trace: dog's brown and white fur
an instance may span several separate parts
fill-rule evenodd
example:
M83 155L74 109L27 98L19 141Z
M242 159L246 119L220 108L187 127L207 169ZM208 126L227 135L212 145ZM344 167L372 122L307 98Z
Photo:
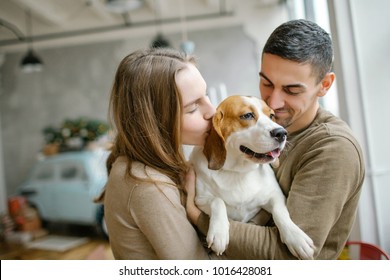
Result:
M193 165L196 173L196 197L195 201L199 208L210 216L210 222L207 240L210 247L218 254L223 254L229 242L229 224L228 217L234 220L248 222L262 207L272 214L274 221L280 232L281 239L295 256L301 259L313 259L314 247L312 240L291 220L286 205L286 199L278 184L270 164L277 164L279 156L285 145L287 132L279 125L272 121L273 111L259 98L235 95L226 98L217 108L212 121L213 125L204 147L196 147L191 154L190 161Z

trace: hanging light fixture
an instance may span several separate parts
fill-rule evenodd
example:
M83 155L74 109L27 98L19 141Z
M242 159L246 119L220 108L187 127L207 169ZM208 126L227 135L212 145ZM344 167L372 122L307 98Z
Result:
M115 13L122 13L120 14L126 13L130 11L135 10L139 8L144 4L142 0L106 0L106 2L105 6L108 11Z
M34 72L38 72L42 71L43 67L43 65L42 61L35 53L32 48L30 48L27 53L24 57L21 62L21 67L23 72L29 73Z
M171 48L171 45L169 41L164 37L162 33L159 32L156 36L151 43L151 48Z
M172 48L171 44L170 43L167 38L163 35L162 30L161 10L160 6L158 6L162 4L156 0L155 0L156 14L156 18L158 15L158 25L159 31L158 31L156 36L152 41L150 45L151 48Z
M180 16L181 20L182 36L182 41L180 45L181 50L185 53L188 54L192 54L194 51L195 47L195 43L192 41L188 40L187 27L186 16L184 4L182 0L180 0Z
M42 71L43 67L43 63L41 59L37 56L33 50L32 45L32 30L31 13L29 9L26 13L27 14L26 21L27 28L28 34L27 32L29 43L29 45L27 53L23 58L20 64L22 71L26 73L37 72L38 72Z

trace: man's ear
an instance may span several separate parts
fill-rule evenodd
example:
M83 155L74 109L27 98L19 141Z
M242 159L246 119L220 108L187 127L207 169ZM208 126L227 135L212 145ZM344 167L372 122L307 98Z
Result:
M321 82L321 86L320 90L318 94L319 97L321 97L325 96L328 90L329 90L333 83L335 79L335 74L334 72L330 72L325 75Z
M222 135L220 128L220 124L224 114L220 111L214 115L213 120L213 124L209 135L206 139L204 147L203 152L206 157L208 161L208 168L213 170L217 170L221 169L225 162L226 158L226 154L225 141Z

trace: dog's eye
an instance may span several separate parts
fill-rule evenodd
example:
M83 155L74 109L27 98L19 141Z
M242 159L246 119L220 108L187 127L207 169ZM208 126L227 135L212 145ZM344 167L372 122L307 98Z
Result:
M253 112L249 112L251 113L247 113L245 114L240 116L240 119L245 120L251 120L255 118L255 116Z
M271 120L275 119L275 115L274 114L270 114L270 118Z

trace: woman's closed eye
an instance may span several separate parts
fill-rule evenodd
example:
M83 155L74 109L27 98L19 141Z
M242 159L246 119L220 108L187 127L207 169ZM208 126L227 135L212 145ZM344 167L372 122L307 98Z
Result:
M186 107L185 112L189 114L191 114L197 111L199 107L199 103L197 102L195 103L193 103Z

